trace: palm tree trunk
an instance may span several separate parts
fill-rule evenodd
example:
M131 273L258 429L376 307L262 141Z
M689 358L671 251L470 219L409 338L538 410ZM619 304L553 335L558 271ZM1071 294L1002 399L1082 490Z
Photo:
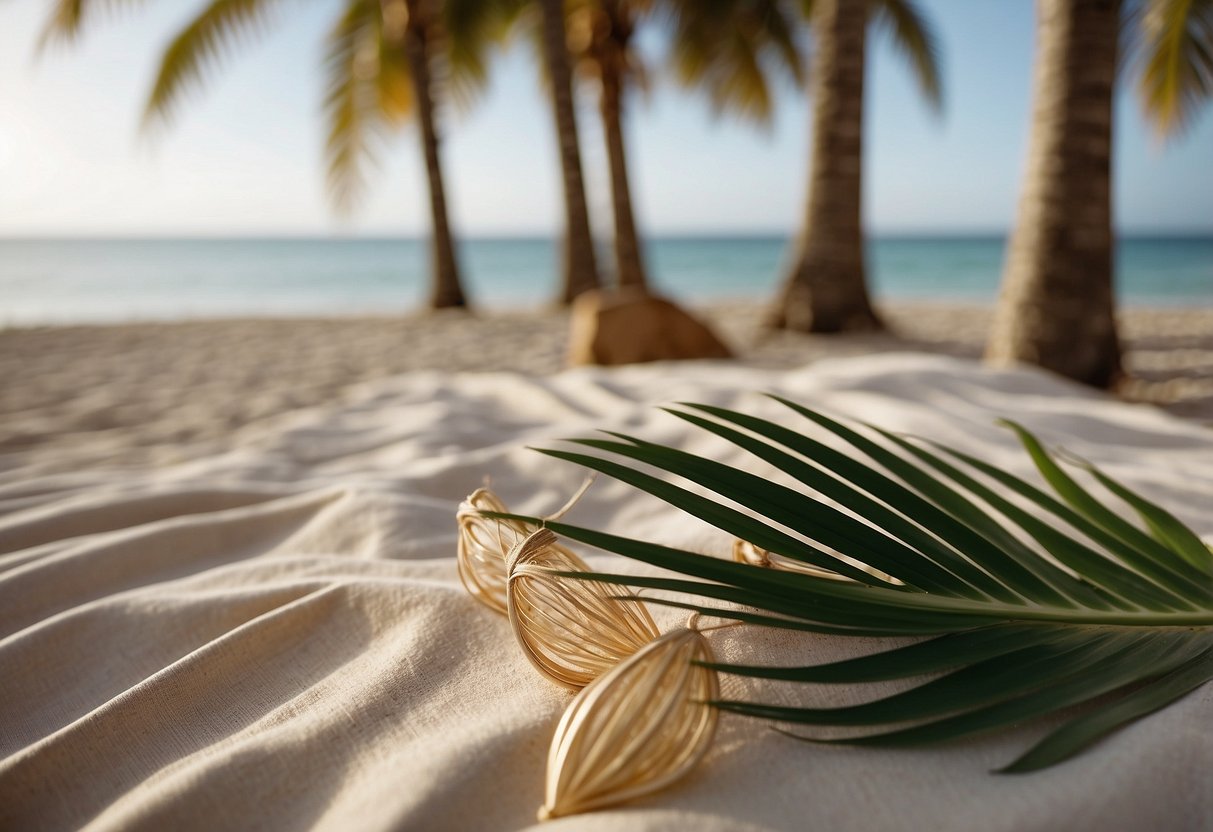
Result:
M1033 121L1025 186L1019 207L1018 222L1010 244L1000 299L986 355L994 363L1029 362L1090 385L1108 387L1122 375L1114 309L1110 163L1111 157L1113 88L1116 69L1120 0L1038 0L1038 55L1036 61Z
M601 76L601 95L600 108L610 172L615 235L616 276L618 289L633 287L647 292L647 279L632 206L622 125L624 66L627 38L631 36L623 9L616 0L603 0L602 5L611 29L606 38L599 61Z
M817 47L812 67L813 135L805 222L795 248L794 260L770 320L773 326L807 332L872 331L883 327L872 307L866 285L861 211L863 103L867 0L816 0L811 25Z
M449 223L444 184L439 153L440 142L435 121L435 108L431 62L434 28L428 24L429 14L423 14L422 3L409 2L410 18L403 34L403 46L413 80L417 113L428 182L432 224L431 252L432 282L429 304L431 308L466 307L467 301L460 282L458 265Z
M590 228L580 154L564 13L564 0L542 0L541 6L544 42L563 177L566 228L562 258L563 266L562 303L569 304L578 294L600 286L592 235Z

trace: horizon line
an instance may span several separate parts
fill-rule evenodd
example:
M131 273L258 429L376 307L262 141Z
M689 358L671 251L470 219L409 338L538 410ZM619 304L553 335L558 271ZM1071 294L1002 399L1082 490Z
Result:
M237 241L262 242L426 242L430 235L379 233L351 234L285 231L258 233L225 232L97 233L64 234L60 233L0 234L0 242L228 242ZM704 229L652 232L642 236L641 240L709 240L715 238L726 240L790 240L797 234L784 230ZM1007 239L1011 232L1005 229L890 229L866 233L868 239ZM1213 228L1114 229L1114 234L1120 238L1185 239L1213 239ZM538 232L482 232L456 235L456 240L533 242L558 240L564 235ZM609 240L609 234L594 239Z

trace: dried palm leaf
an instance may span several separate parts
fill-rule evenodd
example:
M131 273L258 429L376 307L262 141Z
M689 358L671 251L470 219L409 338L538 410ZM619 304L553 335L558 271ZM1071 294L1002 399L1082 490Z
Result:
M489 520L482 515L483 511L507 512L503 502L488 488L480 488L468 496L460 505L456 514L458 527L457 564L459 577L469 594L489 608L504 615L506 611L506 575L504 534L511 535L509 545L530 535L534 529L534 525L515 520Z
M514 633L526 656L539 671L553 681L571 689L580 689L660 635L647 609L638 601L617 598L628 591L618 585L582 580L567 573L589 573L590 569L568 550L558 545L556 535L541 527L509 551L506 588L507 611Z
M458 527L457 556L458 575L469 594L489 608L503 615L507 614L506 601L506 554L511 547L534 532L540 522L491 519L484 516L485 512L504 513L508 511L504 503L493 491L486 487L475 490L461 503L456 514ZM572 508L592 483L591 476L564 506L543 520L559 518ZM564 547L554 544L575 571L589 571L589 567L575 554Z
M582 690L567 709L557 729L549 753L545 803L538 815L541 820L584 812L623 802L664 788L691 771L709 749L717 723L717 711L706 703L718 698L717 672L700 664L714 661L712 652L704 636L694 629L677 629L657 639Z
M760 567L797 572L829 580L855 583L853 579L842 575L832 570L814 566L773 553L747 541L736 539L733 545L733 557L734 561ZM857 567L863 569L879 579L893 583L898 583L892 576L861 563L853 563Z

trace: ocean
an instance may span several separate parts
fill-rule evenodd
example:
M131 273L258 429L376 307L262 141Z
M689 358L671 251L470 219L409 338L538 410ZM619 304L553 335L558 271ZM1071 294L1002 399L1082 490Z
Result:
M405 239L334 240L330 239L169 239L160 240L0 240L0 326L183 319L234 316L300 316L401 312L417 308L426 298L427 250L424 241ZM869 278L877 301L906 299L988 303L996 298L1003 262L1003 237L877 237L869 242ZM648 241L647 257L656 290L689 303L737 299L767 301L776 291L789 249L785 237L663 237ZM1146 306L1213 306L1213 237L1123 237L1117 245L1117 289L1121 304ZM466 288L473 302L484 308L511 309L550 303L557 293L556 252L551 239L472 239L463 241L461 251Z

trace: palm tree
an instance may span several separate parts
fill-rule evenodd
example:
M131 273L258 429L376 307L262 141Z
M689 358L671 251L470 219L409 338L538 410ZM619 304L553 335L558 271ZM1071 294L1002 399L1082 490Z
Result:
M1122 34L1141 51L1141 93L1146 112L1165 135L1181 131L1198 105L1213 95L1213 1L1145 0L1129 7L1122 19L1120 0L1038 0L1038 50L1029 159L1016 228L1011 240L1000 298L986 356L993 363L1030 362L1089 385L1108 388L1123 374L1115 316L1111 206L1112 99L1116 72L1118 37Z
M673 63L683 82L707 85L717 106L761 119L769 115L770 95L764 70L755 63L772 43L798 75L798 55L777 0L581 0L576 4L570 19L571 39L584 69L599 82L600 110L610 175L615 234L615 255L618 287L648 291L648 277L633 210L623 126L626 97L631 86L644 84L647 76L631 42L640 17L660 10L673 22Z
M791 266L770 319L772 326L807 332L880 330L882 323L872 307L866 287L861 207L862 173L863 102L867 26L871 19L888 27L909 62L930 104L940 106L941 88L934 35L912 0L809 0L800 4L807 12L816 50L811 66L810 93L813 103L813 134L806 211Z
M648 281L641 244L634 215L622 123L626 93L629 86L644 81L643 70L632 48L632 38L639 15L649 10L651 3L647 0L583 0L575 5L569 20L569 40L582 68L599 82L599 106L609 167L614 225L614 245L617 287L647 291Z
M356 200L365 183L365 166L375 161L375 145L386 133L399 128L412 117L417 119L429 190L432 231L432 283L429 305L433 308L466 306L449 219L440 155L440 133L437 122L437 98L448 87L474 88L486 75L479 56L482 43L494 34L497 8L481 0L347 0L328 38L325 66L329 77L323 107L328 124L327 156L329 189L338 208L346 211ZM201 83L210 68L228 54L231 46L257 34L268 23L275 4L270 0L213 0L173 40L164 53L147 105L144 123L164 123L174 115L185 92ZM44 37L69 40L77 36L88 12L106 4L76 0L57 0Z
M565 207L566 233L563 254L563 276L561 301L566 304L583 292L597 288L600 284L593 239L590 227L582 168L572 82L571 59L567 44L566 9L564 0L540 0L543 49L552 102L561 162Z
M793 30L781 0L572 0L569 40L582 69L599 82L599 103L611 182L617 286L648 291L648 277L633 210L623 127L626 96L631 86L646 84L646 73L631 43L640 18L658 11L671 25L671 62L678 79L687 86L705 86L717 111L730 111L761 122L770 118L773 98L769 80L771 63L781 64L798 82L801 78L800 58Z
M673 0L570 0L568 43L582 71L598 82L600 114L608 160L614 224L615 293L590 293L575 311L570 334L570 360L574 362L617 363L636 361L728 357L732 353L707 325L669 300L652 295L633 209L623 128L625 101L633 87L645 85L646 73L632 42L638 20Z

